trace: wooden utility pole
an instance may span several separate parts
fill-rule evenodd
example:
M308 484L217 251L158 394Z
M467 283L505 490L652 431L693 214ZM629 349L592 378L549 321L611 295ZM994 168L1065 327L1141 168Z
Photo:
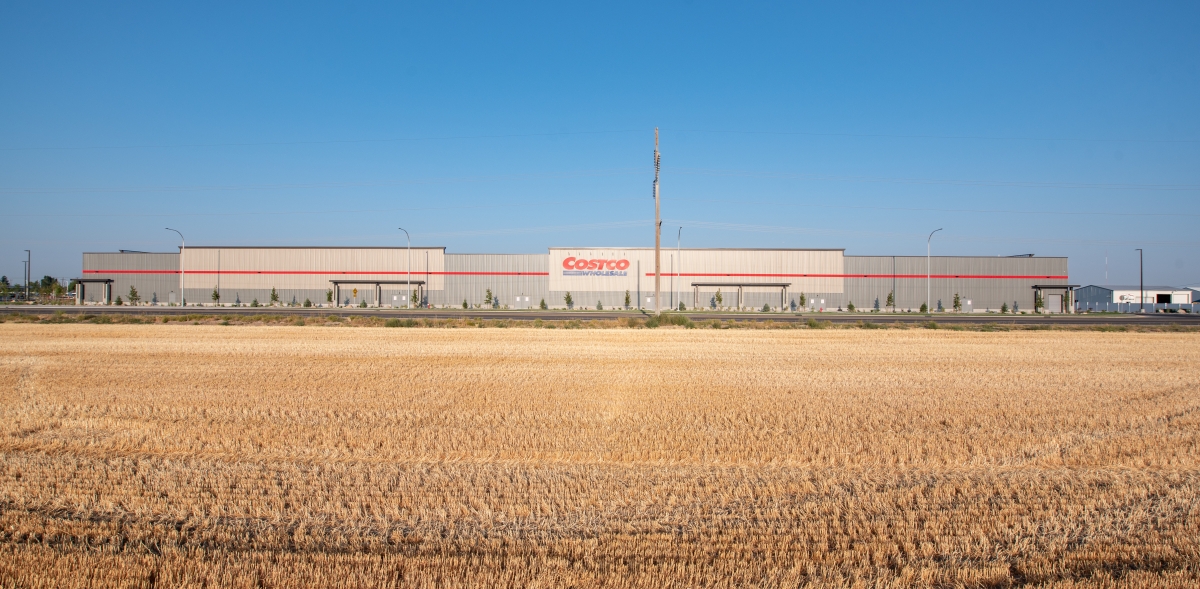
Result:
M660 313L661 287L660 283L661 275L661 224L660 213L659 182L660 162L658 128L655 128L654 171L653 194L655 205L655 291L654 310L656 315Z

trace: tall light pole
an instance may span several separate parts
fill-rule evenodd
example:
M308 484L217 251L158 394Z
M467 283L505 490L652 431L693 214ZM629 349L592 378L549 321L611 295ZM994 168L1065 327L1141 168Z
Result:
M30 250L24 250L27 254L27 260L25 264L25 300L27 304L29 301L29 283L31 275L31 254Z
M1139 286L1140 290L1139 307L1139 313L1144 312L1144 301L1145 297L1143 263L1143 250L1140 248L1135 248L1139 253Z
M933 234L944 229L940 228L930 233L929 237L927 239L927 303L926 308L927 312L932 312L931 303L931 296L930 265L931 239Z
M401 227L400 230L405 232L407 240L408 253L407 254L408 259L407 264L407 286L406 290L408 290L407 296L408 302L407 308L411 309L412 304L411 297L412 299L411 284L411 238L407 230Z
M661 290L660 286L661 270L661 229L659 187L660 162L658 129L656 126L655 132L654 167L653 196L655 203L655 293L654 310L656 315L660 313Z
M181 245L179 261L180 275L180 294L181 306L186 306L186 300L184 296L184 291L185 277L184 256L186 243L182 233L175 229L169 228L164 229L175 232L181 237Z
M677 251L678 269L676 274L680 282L679 288L676 295L680 297L680 302L682 305L682 269L681 246L681 235L682 227L679 227L677 234Z

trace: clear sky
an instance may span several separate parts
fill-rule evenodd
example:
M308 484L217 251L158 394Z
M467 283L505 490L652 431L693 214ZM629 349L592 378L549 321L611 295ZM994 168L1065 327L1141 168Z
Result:
M175 227L196 245L404 245L399 225L413 233L414 245L446 246L450 252L544 252L548 246L652 246L652 129L661 127L664 241L674 246L679 225L684 247L844 247L848 254L922 255L931 230L934 255L1069 255L1072 283L1104 283L1107 255L1109 283L1137 283L1137 246L1146 249L1146 283L1200 284L1200 3L898 3L819 5L723 3L631 4L372 4L146 3L6 3L0 5L0 273L20 277L25 248L33 251L33 275L78 276L83 251L175 251Z

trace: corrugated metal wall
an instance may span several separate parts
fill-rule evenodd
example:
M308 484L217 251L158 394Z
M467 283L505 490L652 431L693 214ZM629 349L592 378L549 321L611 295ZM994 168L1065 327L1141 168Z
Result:
M130 286L135 286L143 302L149 303L155 300L164 303L168 302L172 293L178 293L180 289L178 269L178 255L174 253L83 253L83 279L112 279L112 300L120 295L125 302L129 299ZM84 303L101 303L103 295L103 286L97 283L87 283L85 287Z
M445 306L461 308L464 299L472 309L484 305L487 289L491 290L500 307L515 308L526 305L524 301L518 304L515 297L530 297L529 305L536 308L543 298L552 306L547 289L547 256L543 254L446 254L445 290L430 292L429 304L439 307Z
M307 299L315 303L325 303L328 290L332 288L331 280L400 281L408 279L410 252L406 248L256 248L188 247L184 254L185 282L189 299L210 304L213 290L218 289L222 303L267 303L273 287L283 304L301 304ZM444 265L444 248L411 248L411 276L414 281L424 280L431 289L444 289L441 270ZM376 304L374 284L344 284L341 290L342 304L356 304L365 301L370 305ZM405 290L405 286L383 285L384 290L398 293ZM391 295L385 295L385 304L392 304Z
M936 309L939 299L945 308L951 308L954 296L957 292L965 305L969 299L975 311L999 309L1002 304L1033 312L1034 293L1032 286L1036 284L1067 284L1067 258L1055 257L1014 258L972 257L932 257L930 263L931 308ZM847 256L845 260L847 277L845 297L837 303L843 307L851 301L859 308L872 308L877 297L882 308L889 292L895 287L897 308L917 310L926 300L926 258L918 256Z
M626 289L633 307L653 308L653 248L576 249L554 248L547 254L444 254L444 248L412 248L413 280L427 280L426 302L437 307L482 306L489 288L502 307L521 308L517 296L531 298L527 305L536 308L543 298L551 308L565 308L565 293L570 292L576 308L623 308ZM917 309L926 298L926 258L918 256L843 256L841 250L685 250L677 272L676 251L663 249L662 308L676 308L681 301L690 309L697 305L692 282L730 283L699 288L699 308L713 308L718 287L722 291L724 309L736 306L736 283L790 283L783 306L798 306L801 292L816 306L828 309L845 308L850 301L860 309L885 306L888 292L895 288L898 309ZM406 280L408 253L407 248L241 248L189 247L185 254L188 302L210 304L213 289L218 286L222 303L267 303L272 286L283 303L324 303L331 279ZM955 292L976 311L999 308L1003 304L1032 311L1034 284L1066 284L1067 258L934 257L931 261L932 304L951 308ZM179 285L178 253L85 253L83 259L85 278L113 278L113 294L127 299L130 285L136 285L144 300L166 302ZM564 275L563 261L568 258L629 260L627 270L620 274ZM773 287L745 287L742 308L780 307L780 290ZM376 303L373 284L344 285L341 304ZM383 285L383 304L404 306L405 285ZM85 299L99 302L102 292L99 286L91 286Z

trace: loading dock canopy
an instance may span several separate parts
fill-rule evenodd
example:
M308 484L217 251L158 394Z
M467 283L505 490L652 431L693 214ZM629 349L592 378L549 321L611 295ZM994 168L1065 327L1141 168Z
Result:
M85 294L85 283L103 283L102 294L103 304L111 304L112 288L113 279L101 278L78 278L73 280L76 284L75 301L75 305L83 305Z
M338 280L330 280L333 286L334 294L334 306L338 308L341 304L340 299L340 287L344 284L367 284L374 285L376 305L378 307L382 307L382 290L381 285L397 285L401 284L418 286L418 300L423 300L425 280L368 280L340 279Z
M786 292L791 283L738 282L694 282L690 284L694 290L694 308L699 308L699 295L700 287L731 287L737 289L737 298L736 305L740 309L743 305L743 287L760 287L777 288L781 289L780 310L786 306Z

